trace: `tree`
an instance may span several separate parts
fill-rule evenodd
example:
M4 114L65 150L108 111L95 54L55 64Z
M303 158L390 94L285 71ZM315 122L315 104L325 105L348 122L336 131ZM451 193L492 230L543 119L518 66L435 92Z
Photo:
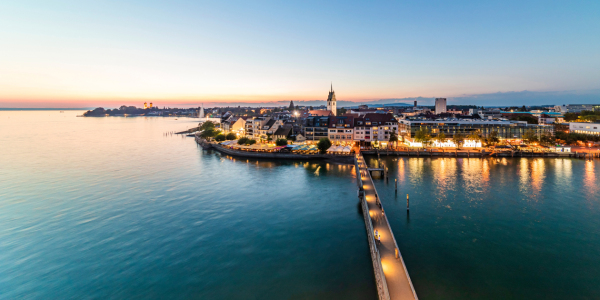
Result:
M443 132L442 132L438 134L435 139L438 143L442 144L442 143L446 142L447 137L446 136Z
M476 130L472 132L471 133L471 134L466 137L469 139L475 141L475 144L476 146L478 141L479 143L482 139L481 135L481 131L480 130Z
M428 130L424 128L422 128L415 133L415 141L420 142L424 145L427 145L431 140L431 135L430 135Z
M337 114L338 116L346 114L347 110L346 108L338 108L337 110Z
M272 134L271 133L267 133L267 141L272 141Z
M545 146L549 146L553 144L554 144L555 140L554 136L551 135L553 134L548 133L544 133L540 138L540 143Z
M576 121L578 119L578 115L579 114L575 113L568 112L564 114L564 120L567 121Z
M226 136L226 140L235 140L237 137L235 133L228 133Z
M523 141L524 141L528 144L530 144L538 141L538 137L536 133L533 129L528 129L530 130L526 130L522 137Z
M246 145L252 145L256 143L256 140L252 139L248 139L248 142L247 140Z
M287 145L287 139L281 138L276 140L276 145L279 146L283 146Z
M224 141L226 140L226 136L224 134L220 133L215 136L215 141L220 142Z
M245 145L247 143L249 139L247 137L243 137L238 139L238 144L241 145Z
M498 143L499 142L498 133L497 131L494 131L490 133L486 139L486 143L489 145L494 145Z
M393 144L396 145L398 141L398 137L396 133L393 130L390 134L389 142L391 143L395 143Z
M325 138L321 138L317 144L317 147L322 154L326 152L331 146L332 145L330 140L328 138L324 137Z
M210 129L214 130L215 126L215 124L214 123L210 121L207 121L203 123L202 124L199 128L201 130L206 130Z
M460 148L464 142L464 135L460 133L455 133L452 139L453 141L456 145L459 150Z
M510 119L520 121L525 121L529 124L538 124L538 119L530 115L519 115L512 118Z
M200 135L201 137L207 139L211 137L213 137L217 135L217 132L213 129L206 129L202 131Z

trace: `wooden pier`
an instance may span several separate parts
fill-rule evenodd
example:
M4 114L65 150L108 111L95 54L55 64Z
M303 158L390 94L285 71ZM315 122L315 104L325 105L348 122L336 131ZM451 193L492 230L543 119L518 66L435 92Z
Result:
M358 195L361 203L375 276L379 300L394 299L418 299L391 228L386 216L375 187L368 167L362 155L357 154L355 166L357 175ZM380 241L377 241L376 232L380 237ZM385 166L380 165L386 174Z

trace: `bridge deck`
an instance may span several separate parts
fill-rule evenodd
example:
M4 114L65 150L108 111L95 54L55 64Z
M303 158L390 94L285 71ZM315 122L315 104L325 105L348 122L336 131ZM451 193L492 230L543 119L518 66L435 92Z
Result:
M374 230L377 230L381 238L381 242L378 246L386 282L389 290L390 299L394 300L399 299L418 299L399 250L398 249L399 258L395 258L395 252L397 245L389 224L381 209L377 204L376 200L378 196L376 191L365 161L362 155L359 155L357 161L363 182L363 186L369 210L373 223Z

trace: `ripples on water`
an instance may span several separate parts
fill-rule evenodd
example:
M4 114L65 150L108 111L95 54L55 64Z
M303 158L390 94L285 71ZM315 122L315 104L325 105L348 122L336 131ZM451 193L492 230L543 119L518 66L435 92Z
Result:
M598 298L600 294L600 204L599 178L600 160L588 161L575 159L515 158L406 158L390 157L383 160L390 168L390 184L376 179L376 184L416 289L420 299L587 299ZM406 211L406 194L410 194L410 215ZM394 179L398 179L398 193L394 193Z
M358 201L351 167L318 163L272 162L237 160L201 150L191 138L163 134L189 128L196 124L195 120L163 118L74 118L79 112L44 111L40 112L0 112L0 250L0 299L101 299L108 298L131 299L260 299L317 298L374 299L376 294L364 226L356 205Z

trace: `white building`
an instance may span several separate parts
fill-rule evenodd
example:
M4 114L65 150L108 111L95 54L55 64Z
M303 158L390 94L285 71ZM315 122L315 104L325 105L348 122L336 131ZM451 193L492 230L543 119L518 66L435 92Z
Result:
M438 114L444 113L447 111L446 98L436 98L435 101L435 113Z
M570 122L569 124L569 128L570 132L577 133L595 135L600 135L600 123L590 123L574 122Z
M555 106L554 108L556 112L565 113L569 112L574 113L578 113L585 110L589 111L593 110L596 105L588 104L571 104L567 105Z

